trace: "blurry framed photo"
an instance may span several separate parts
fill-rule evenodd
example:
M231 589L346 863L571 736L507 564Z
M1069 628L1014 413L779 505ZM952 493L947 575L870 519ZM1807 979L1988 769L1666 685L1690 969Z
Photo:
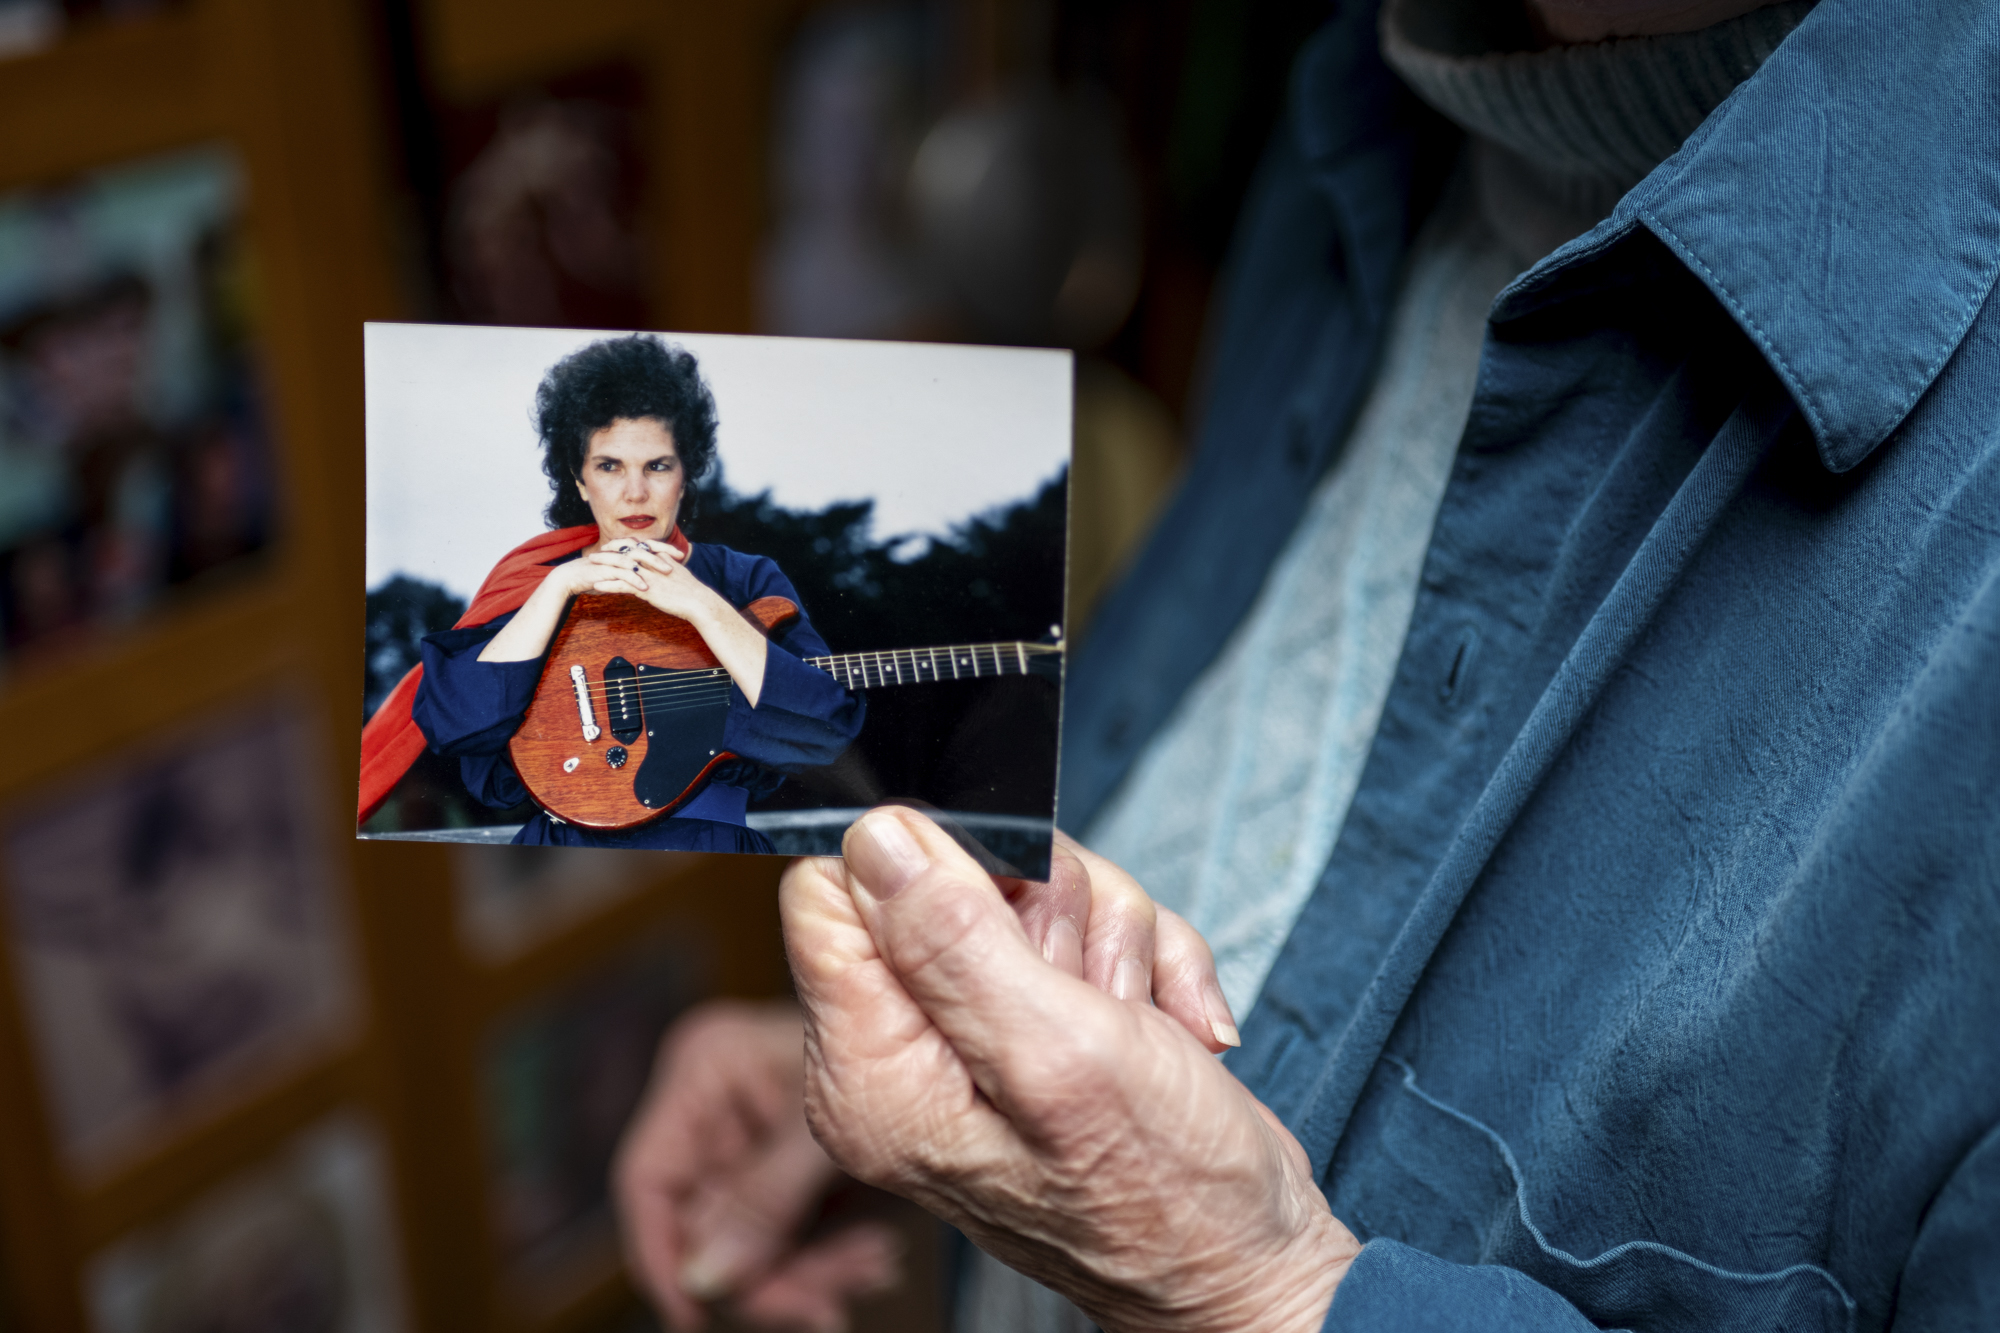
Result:
M270 1079L323 1055L352 1032L358 1001L348 920L326 853L320 747L311 715L288 695L246 709L214 715L152 746L91 764L59 789L9 812L3 829L10 939L54 1127L73 1165L92 1176L152 1147L190 1115L264 1087Z
M664 850L837 855L844 830L868 805L897 800L926 809L998 874L1045 875L1052 835L1059 723L1072 369L1067 352L828 340L373 324L367 328L367 689L359 812L362 836Z
M650 935L567 982L505 1013L489 1028L479 1054L492 1233L509 1286L535 1305L554 1309L617 1265L618 1245L609 1192L611 1164L624 1129L643 1094L663 1031L685 1008L708 993L713 982L704 963L713 941L684 924Z
M397 1333L407 1325L382 1148L368 1121L342 1112L300 1133L269 1159L226 1179L160 1224L116 1242L90 1261L85 1284L94 1327L101 1333L191 1333L195 1330L310 1330L314 1333Z
M271 542L275 490L251 300L256 283L244 238L245 172L231 149L209 146L110 167L45 187L0 193L0 666L34 661L103 629L132 621L174 591L243 565Z

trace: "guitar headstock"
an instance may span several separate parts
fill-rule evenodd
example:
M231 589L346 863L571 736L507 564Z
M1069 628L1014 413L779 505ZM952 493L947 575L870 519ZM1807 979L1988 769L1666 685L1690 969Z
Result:
M1065 647L1062 625L1051 625L1048 633L1041 642L1024 644L1027 674L1061 680Z

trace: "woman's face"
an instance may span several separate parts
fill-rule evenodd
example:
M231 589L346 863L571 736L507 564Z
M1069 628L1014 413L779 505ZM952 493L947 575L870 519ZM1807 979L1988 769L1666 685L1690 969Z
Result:
M664 539L673 531L686 479L670 430L658 418L617 418L608 426L593 433L587 444L578 485L598 525L603 543L632 538Z

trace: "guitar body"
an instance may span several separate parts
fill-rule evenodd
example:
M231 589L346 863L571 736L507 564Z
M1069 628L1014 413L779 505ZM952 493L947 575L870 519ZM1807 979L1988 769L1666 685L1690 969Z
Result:
M721 748L732 682L692 624L629 596L585 593L575 598L549 649L535 696L508 748L513 765L536 804L563 822L598 830L626 829L671 814L699 792L715 767L735 755ZM765 635L798 615L798 608L787 599L767 596L742 611Z

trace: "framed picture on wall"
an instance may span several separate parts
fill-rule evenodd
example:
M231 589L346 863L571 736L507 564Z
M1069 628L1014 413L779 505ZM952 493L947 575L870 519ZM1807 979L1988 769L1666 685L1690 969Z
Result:
M277 695L253 707L213 715L161 742L93 764L62 787L8 812L0 839L6 863L8 934L52 1119L70 1161L86 1175L97 1175L150 1147L187 1117L256 1094L277 1075L320 1057L353 1031L357 1001L349 927L322 836L325 807L315 718L290 695Z
M171 595L209 583L254 558L273 539L274 477L253 311L257 278L244 236L245 174L233 152L206 146L124 163L50 185L0 194L0 667L33 662L145 615Z
M190 1330L309 1330L313 1333L398 1333L407 1326L381 1143L366 1119L342 1112L299 1133L271 1157L223 1179L166 1220L115 1243L89 1261L85 1284L91 1316L98 1333L183 1333Z
M647 1083L661 1035L680 1011L706 994L712 982L703 958L712 942L685 927L660 931L599 962L593 970L504 1014L489 1028L480 1057L493 1237L510 1286L530 1300L554 1306L616 1264L617 1243L609 1196L610 1168L619 1140Z

